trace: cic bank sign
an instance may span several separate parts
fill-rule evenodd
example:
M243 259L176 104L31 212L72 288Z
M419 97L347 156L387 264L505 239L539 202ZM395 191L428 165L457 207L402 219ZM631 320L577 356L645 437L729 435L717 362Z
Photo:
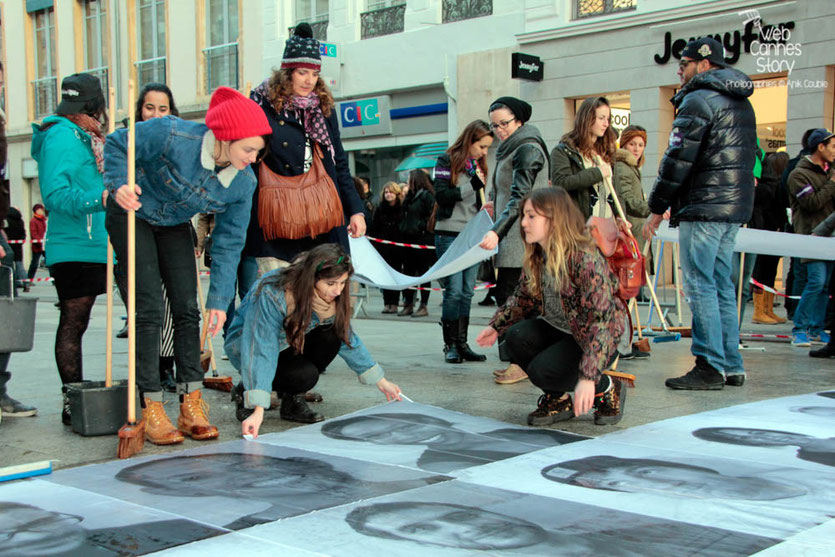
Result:
M367 136L387 134L391 134L390 101L390 96L377 97L347 101L337 103L340 117L340 130L342 138L353 138Z

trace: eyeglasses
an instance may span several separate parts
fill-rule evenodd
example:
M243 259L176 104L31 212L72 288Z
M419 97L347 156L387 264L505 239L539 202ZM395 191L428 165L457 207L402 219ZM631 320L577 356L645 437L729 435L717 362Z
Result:
M514 121L518 118L512 118L507 120L496 123L491 123L489 127L493 132L497 129L506 129L509 125L509 124Z
M678 64L679 69L685 69L689 64L698 62L696 61L698 60L681 60Z

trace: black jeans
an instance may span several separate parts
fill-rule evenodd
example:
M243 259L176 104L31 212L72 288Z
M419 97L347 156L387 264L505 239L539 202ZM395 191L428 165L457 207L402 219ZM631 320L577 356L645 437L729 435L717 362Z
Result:
M511 362L519 365L528 375L532 383L546 393L560 395L565 392L574 390L579 377L579 365L583 352L571 334L560 331L541 319L526 319L510 327L505 334L505 347L509 353Z
M39 263L41 258L43 254L42 252L33 252L27 274L29 279L35 278Z
M319 376L336 357L342 344L341 340L337 335L332 324L318 326L306 334L304 348L302 354L296 354L292 347L282 350L279 355L279 361L273 382L273 391L284 394L297 394L306 392L312 389L318 381Z
M182 393L202 388L203 371L200 365L200 315L197 302L196 268L190 222L174 226L156 226L136 217L136 285L137 385L142 395L160 401L162 394L159 370L160 332L163 321L163 301L161 285L165 285L170 303L174 327L174 354L177 372L178 391ZM127 270L127 213L113 203L108 203L105 224L120 263Z

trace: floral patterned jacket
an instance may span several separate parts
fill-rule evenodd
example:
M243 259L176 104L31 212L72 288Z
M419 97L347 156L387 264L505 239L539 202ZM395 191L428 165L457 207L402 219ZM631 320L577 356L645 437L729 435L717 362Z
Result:
M581 377L597 381L617 350L617 345L626 328L626 307L616 296L618 279L610 270L605 258L596 249L592 252L578 251L573 254L568 263L570 281L560 290L564 311L574 338L584 352L579 365ZM514 293L495 314L489 324L501 335L511 326L522 320L536 317L543 314L543 299L533 295L528 288L526 275L523 271Z

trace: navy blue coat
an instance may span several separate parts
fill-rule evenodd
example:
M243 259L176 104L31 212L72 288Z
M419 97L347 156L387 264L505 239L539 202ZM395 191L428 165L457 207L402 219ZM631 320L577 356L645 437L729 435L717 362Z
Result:
M305 135L302 123L297 118L294 109L278 113L269 102L254 91L251 97L262 107L273 130L269 145L268 153L261 164L266 164L274 173L284 176L295 176L304 173ZM258 190L256 189L252 203L252 209L244 255L255 257L274 257L290 262L297 254L323 243L339 243L348 251L347 226L340 226L314 238L265 240L258 219ZM343 208L346 225L353 214L363 213L363 205L354 185L349 169L347 156L341 143L335 106L325 121L334 149L334 158L323 145L322 150L324 167L336 186ZM258 177L258 164L252 167Z

